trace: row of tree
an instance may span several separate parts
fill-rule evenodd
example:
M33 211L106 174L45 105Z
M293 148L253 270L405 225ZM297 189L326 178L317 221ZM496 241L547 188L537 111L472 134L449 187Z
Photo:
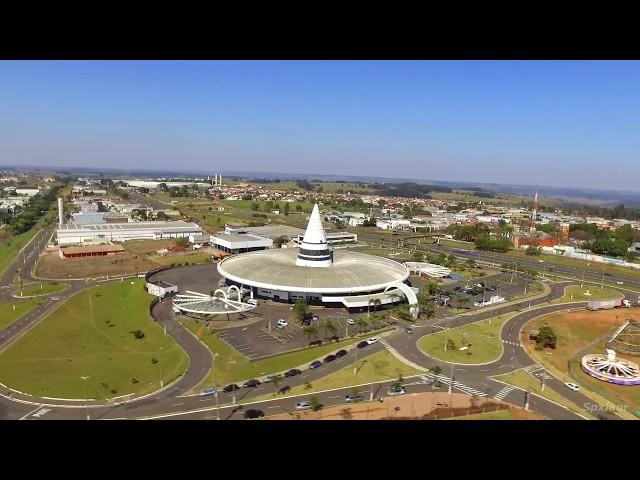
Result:
M59 187L53 187L44 195L38 194L31 197L23 210L20 214L12 218L9 222L8 227L11 232L16 235L27 231L32 228L40 217L45 214L55 200Z

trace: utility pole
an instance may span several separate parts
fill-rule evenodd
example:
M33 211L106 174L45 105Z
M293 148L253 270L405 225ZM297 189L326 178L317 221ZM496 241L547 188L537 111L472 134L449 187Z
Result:
M89 376L81 376L81 380L83 381L84 385L84 393L86 405L86 420L90 420L89 407L88 401L87 394L86 380L90 378Z
M356 346L355 353L354 370L354 375L358 374L357 373L357 363L358 349Z

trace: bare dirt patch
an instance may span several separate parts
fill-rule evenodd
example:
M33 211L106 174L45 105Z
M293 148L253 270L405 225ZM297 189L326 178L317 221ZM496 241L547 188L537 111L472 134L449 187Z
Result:
M520 419L539 419L542 418L530 412L516 413L519 409L512 407L508 404L492 399L480 398L472 400L469 395L456 393L452 394L451 411L448 404L449 395L445 393L437 393L433 394L427 392L387 398L382 402L377 401L353 404L348 404L326 408L317 412L307 411L275 415L268 418L276 420L376 420L405 419L442 419L460 416L511 409L514 417Z
M615 309L611 310L593 312L585 310L552 314L540 318L530 323L526 326L521 338L523 345L527 346L528 353L541 365L550 365L568 376L569 372L577 383L605 397L627 411L640 415L640 387L616 385L595 379L582 371L579 363L583 354L596 353L604 353L606 348L604 339L595 343L588 351L580 352L586 346L600 338L609 335L626 320L640 320L640 309ZM529 330L538 328L545 320L554 330L558 338L557 348L553 350L535 351L528 339ZM625 358L635 363L640 363L640 357L627 355L619 353L619 358Z
M145 272L157 268L156 264L140 256L128 252L123 254L113 256L80 258L63 260L59 258L57 251L44 253L40 258L36 271L36 276L47 279L84 278L92 278L123 275L128 275Z
M170 246L175 245L175 241L171 239L161 239L159 240L133 240L122 243L123 247L132 254L144 256L155 254L156 251L164 249Z

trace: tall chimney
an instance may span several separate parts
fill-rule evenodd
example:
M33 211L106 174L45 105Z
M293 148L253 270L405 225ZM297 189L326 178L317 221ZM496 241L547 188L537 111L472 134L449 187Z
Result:
M58 199L58 207L59 221L59 225L62 225L64 221L64 215L63 200L60 196Z

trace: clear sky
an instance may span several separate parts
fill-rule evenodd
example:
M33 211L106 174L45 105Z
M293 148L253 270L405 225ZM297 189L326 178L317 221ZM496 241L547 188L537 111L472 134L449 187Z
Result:
M218 171L255 171L382 176L412 178L640 190L640 62L584 61L165 61L4 62L0 62L0 164L131 167Z

